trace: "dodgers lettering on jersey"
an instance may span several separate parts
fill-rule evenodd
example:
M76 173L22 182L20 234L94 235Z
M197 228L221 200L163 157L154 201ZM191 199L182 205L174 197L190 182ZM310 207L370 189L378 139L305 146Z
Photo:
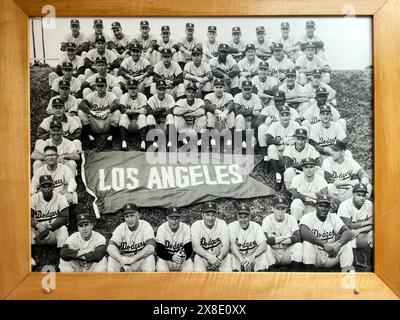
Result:
M373 205L371 201L367 199L364 203L359 209L355 207L355 206L353 202L353 198L351 198L341 203L338 209L338 216L341 217L348 218L353 223L357 223L361 222L366 221L369 219L373 216Z
M92 231L92 235L91 236L88 240L84 240L79 232L76 232L72 234L72 235L68 237L65 243L70 249L75 250L85 250L94 251L97 247L106 245L106 240L104 236L99 233L95 231Z
M136 42L138 43L142 46L143 52L142 50L142 55L146 54L146 52L150 47L152 41L157 41L155 37L151 34L149 34L147 38L144 38L141 33L132 38L132 42Z
M221 98L218 98L214 92L211 93L207 94L204 99L210 101L211 104L216 106L217 109L222 111L226 109L225 108L228 102L233 101L233 97L230 93L224 92Z
M157 232L156 241L161 244L164 245L167 250L172 254L174 254L182 250L184 246L191 241L190 227L184 223L180 222L178 229L175 233L170 228L168 222L164 222L158 229Z
M58 217L62 210L69 207L68 203L65 197L58 193L54 192L52 198L47 202L43 197L42 191L31 196L31 208L36 212L34 218L39 222L47 222L51 223Z
M285 213L284 220L280 222L276 221L274 214L270 214L263 219L262 226L262 231L269 236L280 237L291 237L297 231L299 231L299 226L295 218L291 215ZM273 248L282 248L291 245L278 244L270 246Z
M318 143L322 147L330 146L335 143L337 139L342 140L346 139L346 134L341 126L335 122L331 122L329 128L324 128L321 121L311 126L309 138L314 141Z
M169 81L173 82L182 72L182 70L178 63L174 61L171 61L171 64L169 68L166 68L162 60L154 66L154 73L155 73L160 76L162 80ZM168 90L174 88L173 84L171 83L172 84L168 86Z
M283 45L283 49L287 54L289 51L289 49L295 47L297 42L295 39L289 36L287 39L283 39L282 35L281 37L275 39L274 43L279 43Z
M310 158L314 159L314 160L320 157L319 153L313 146L308 143L306 143L304 148L301 152L297 150L295 145L289 146L286 147L283 153L283 156L292 159L295 165L300 164L303 159Z
M265 242L265 237L263 233L260 225L252 221L250 221L248 228L245 230L241 227L238 221L234 221L228 225L228 227L231 243L235 243L241 253L245 256L251 255L264 240Z
M159 45L159 50L162 49L171 49L171 51L176 43L176 41L170 38L168 41L169 42L163 42L165 41L161 38L157 40L157 44Z
M285 128L280 121L274 122L272 123L268 129L266 134L267 134L271 135L274 139L279 140L285 139L286 138L290 138L294 137L295 131L298 128L300 128L300 125L296 122L292 120L289 120L289 125Z
M240 93L234 96L234 103L239 105L245 109L247 110L260 111L262 108L262 104L260 99L256 94L252 93L250 99L246 99L243 95L243 93Z
M187 99L181 99L176 102L176 106L189 109L192 111L196 111L197 110L201 107L205 105L204 104L203 100L199 98L195 98L194 101L195 102L191 105L188 104Z
M200 244L204 249L208 251L214 252L221 249L223 240L229 238L229 233L228 228L226 222L217 218L213 227L210 229L206 227L203 220L199 220L194 222L191 227L191 233L192 239L196 239L199 240Z
M141 56L137 62L134 61L132 57L127 57L122 61L121 66L123 68L127 71L128 74L134 77L143 75L150 64L150 62L146 59L142 57Z
M113 101L117 100L117 98L114 94L110 92L106 92L106 94L103 98L99 96L97 91L93 92L92 92L87 95L86 99L89 103L89 106L91 110L97 113L100 113L108 109L109 109L112 104Z
M267 60L270 70L272 73L276 73L280 72L283 73L286 69L290 69L294 68L294 63L289 59L285 57L280 61L276 60L276 58L275 57L271 57L271 58Z
M125 106L129 109L133 110L137 110L142 108L146 106L147 104L147 99L145 95L139 92L138 91L137 96L134 100L129 93L126 93L122 96L119 103Z
M172 95L171 95L167 93L166 92L165 97L163 100L160 100L157 94L149 98L148 102L147 103L150 108L154 110L165 108L167 111L175 106L175 101Z
M315 211L310 213L306 214L302 217L300 221L300 225L306 225L316 237L325 243L335 243L335 237L340 234L340 230L344 225L343 221L335 214L329 212L326 219L324 222L318 219Z
M63 135L64 137L75 132L76 130L80 128L80 126L78 122L73 118L69 116L65 115L64 116L61 123L62 125ZM50 124L53 120L55 115L51 115L43 120L39 126L41 128L48 132L50 131Z
M357 174L362 167L353 159L348 157L344 157L344 161L341 164L336 161L330 156L323 161L322 168L325 171L331 174L334 179L345 180L352 180Z

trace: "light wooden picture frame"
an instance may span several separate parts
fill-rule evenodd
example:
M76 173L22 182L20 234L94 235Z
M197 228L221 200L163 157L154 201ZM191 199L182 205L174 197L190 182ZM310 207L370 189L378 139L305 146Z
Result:
M43 1L11 0L0 0L2 9L0 18L2 29L0 52L2 59L0 70L0 99L2 108L0 148L2 152L0 166L0 200L1 205L0 242L3 246L0 255L0 298L5 299L169 299L174 300L197 299L248 299L252 300L267 299L400 299L400 263L398 255L400 248L397 232L400 228L400 216L396 213L399 206L396 192L400 185L400 171L399 152L396 147L400 142L400 131L396 121L400 118L400 92L399 88L400 63L398 56L400 41L397 31L400 27L400 22L396 19L400 13L400 4L395 0L351 0L356 16L371 16L373 20L374 48L374 148L375 232L374 273L206 273L168 273L56 274L56 288L48 293L44 291L41 284L45 274L30 271L30 230L29 207L30 153L29 130L30 126L29 57L29 17L43 16L42 9L47 3ZM261 0L184 1L180 0L168 3L159 0L151 1L86 1L84 7L76 0L53 0L50 4L54 6L58 17L93 16L99 17L128 16L293 16L344 16L348 0L323 1L317 4L310 0Z

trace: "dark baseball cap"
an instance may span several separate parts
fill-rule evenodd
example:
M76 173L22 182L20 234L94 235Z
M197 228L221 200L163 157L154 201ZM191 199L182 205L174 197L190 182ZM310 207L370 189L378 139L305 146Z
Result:
M244 80L242 83L242 88L252 88L253 86L252 82L249 80Z
M117 21L113 22L111 25L111 29L120 28L121 28L121 24Z
M251 43L249 44L247 44L245 48L245 51L251 50L255 50L255 45Z
M305 43L304 46L305 50L307 48L316 48L314 43L310 41L309 41Z
M70 22L70 24L71 26L76 25L78 25L79 27L80 23L79 20L75 19L72 19Z
M330 105L326 104L323 105L319 107L320 111L320 113L325 112L330 112L331 114L331 109Z
M310 20L306 22L306 27L315 27L315 22L311 20Z
M63 62L62 65L62 69L67 70L72 70L73 68L73 66L71 62Z
M260 61L259 64L259 69L268 69L269 67L269 63L266 61Z
M167 48L163 48L161 51L161 55L164 56L172 56L172 52L171 49Z
M142 20L141 22L140 20L140 24L141 28L142 26L146 26L149 27L149 22L146 20Z
M141 51L142 49L142 48L141 44L135 42L131 44L129 48L131 52L132 51Z
M67 42L65 45L66 50L68 48L76 48L76 44L73 42Z
M92 221L91 216L89 214L85 213L81 214L78 214L76 218L77 224L78 225L79 225L86 222L87 223L91 223Z
M138 81L136 80L130 79L127 81L127 85L125 85L129 88L137 88L138 86Z
M42 187L42 185L49 184L53 185L53 179L51 175L44 175L40 176L39 181L39 183Z
M171 217L172 216L176 216L180 217L181 216L181 212L180 212L179 208L178 208L174 206L167 208L167 212L166 215Z
M70 86L70 82L69 81L61 80L59 82L59 88L68 88L69 90Z
M53 98L52 105L53 107L58 106L65 106L65 104L64 100L59 98L55 98L54 100Z
M276 196L273 201L273 206L276 207L279 205L283 205L288 206L288 201L286 197L280 196Z
M256 28L256 32L262 32L260 31L265 32L265 27L263 26L257 26Z
M278 50L283 50L283 44L281 43L273 43L272 48L273 51Z
M295 135L293 136L298 137L302 137L306 138L308 137L308 133L306 129L304 128L297 128L295 131Z
M95 64L99 64L104 63L102 64L107 64L107 61L105 57L97 57L95 60Z
M208 26L208 32L217 32L217 27L215 26Z
M62 129L62 123L58 121L53 119L50 123L50 129L55 129L57 128Z
M105 78L103 77L97 77L95 80L95 84L97 85L101 84L99 85L106 85L107 83Z
M320 87L316 89L316 96L324 95L324 96L328 95L328 93L326 89L327 88L321 87Z
M163 80L159 80L156 84L156 88L167 88L167 85L165 81Z
M103 21L100 19L95 19L94 22L94 26L99 25L103 25Z
M367 187L366 185L361 183L357 183L353 188L353 193L359 192L368 193Z
M124 215L128 213L134 213L138 212L138 207L133 203L128 203L124 205L122 209L122 212Z
M223 43L221 43L220 45L219 43L218 50L219 51L227 51L228 53L229 49L229 46L227 44Z
M242 203L238 205L236 209L236 214L248 214L249 216L250 212L250 208L249 205L245 204L246 203Z
M237 26L236 26L232 28L232 33L241 33L241 28Z
M316 166L315 165L315 160L313 158L307 157L309 158L302 159L301 162L301 166L310 165Z
M201 54L199 55L203 54L203 51L201 46L198 46L194 47L192 51L192 55L197 54Z
M103 35L97 35L95 38L95 43L100 42L106 43L105 38Z
M191 82L190 81L186 87L186 91L193 90L193 91L197 91L197 88L194 83Z
M347 149L347 143L341 140L337 139L336 139L335 143L332 145L332 149L345 150Z
M286 113L287 115L287 113L290 114L291 112L290 107L286 106L288 105L284 105L280 108L279 112L281 115Z
M161 28L161 32L170 32L170 27L168 26L162 26Z
M217 212L217 207L215 203L213 202L208 202L204 205L203 212Z
M213 83L214 86L220 85L221 86L225 86L225 82L224 79L220 78L215 78L214 82Z
M194 29L194 24L192 23L186 23L186 29Z
M296 76L296 70L292 68L290 68L286 70L285 73L287 75L292 75Z
M331 200L329 196L325 194L317 194L317 198L316 202L319 203L329 203L330 205L331 201Z
M279 91L275 92L274 96L274 100L286 100L286 96L284 91L278 90Z
M313 69L312 74L312 76L316 76L320 77L322 76L322 72L321 69Z
M289 29L290 27L290 26L289 22L282 22L281 25L281 29Z

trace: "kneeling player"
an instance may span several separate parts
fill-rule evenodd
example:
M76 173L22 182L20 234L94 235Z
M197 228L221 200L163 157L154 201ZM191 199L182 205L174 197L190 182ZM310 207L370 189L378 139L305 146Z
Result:
M167 211L167 222L164 223L158 228L156 238L156 250L158 258L156 266L156 270L159 272L178 271L182 271L186 272L193 271L193 264L191 257L193 250L191 242L190 227L184 223L181 222L181 213L179 209L175 207L170 207Z

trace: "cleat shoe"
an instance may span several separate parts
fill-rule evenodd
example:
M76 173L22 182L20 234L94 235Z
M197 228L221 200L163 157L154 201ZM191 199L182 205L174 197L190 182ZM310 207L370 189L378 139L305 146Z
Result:
M128 151L129 149L127 145L127 142L126 141L122 141L122 149L121 147L122 151Z
M228 146L232 146L232 140L227 140L226 145Z
M264 156L264 161L267 162L269 161L269 157L268 156Z
M186 138L185 137L182 141L184 145L185 143L185 145L189 143L188 142Z
M146 149L146 145L145 141L142 141L140 146L140 150L145 151Z
M202 139L199 139L197 142L197 146L201 147L202 145Z
M247 145L246 141L243 141L242 144L242 148L245 149L247 148Z
M210 145L212 146L216 146L216 142L215 139L211 139L210 141Z

